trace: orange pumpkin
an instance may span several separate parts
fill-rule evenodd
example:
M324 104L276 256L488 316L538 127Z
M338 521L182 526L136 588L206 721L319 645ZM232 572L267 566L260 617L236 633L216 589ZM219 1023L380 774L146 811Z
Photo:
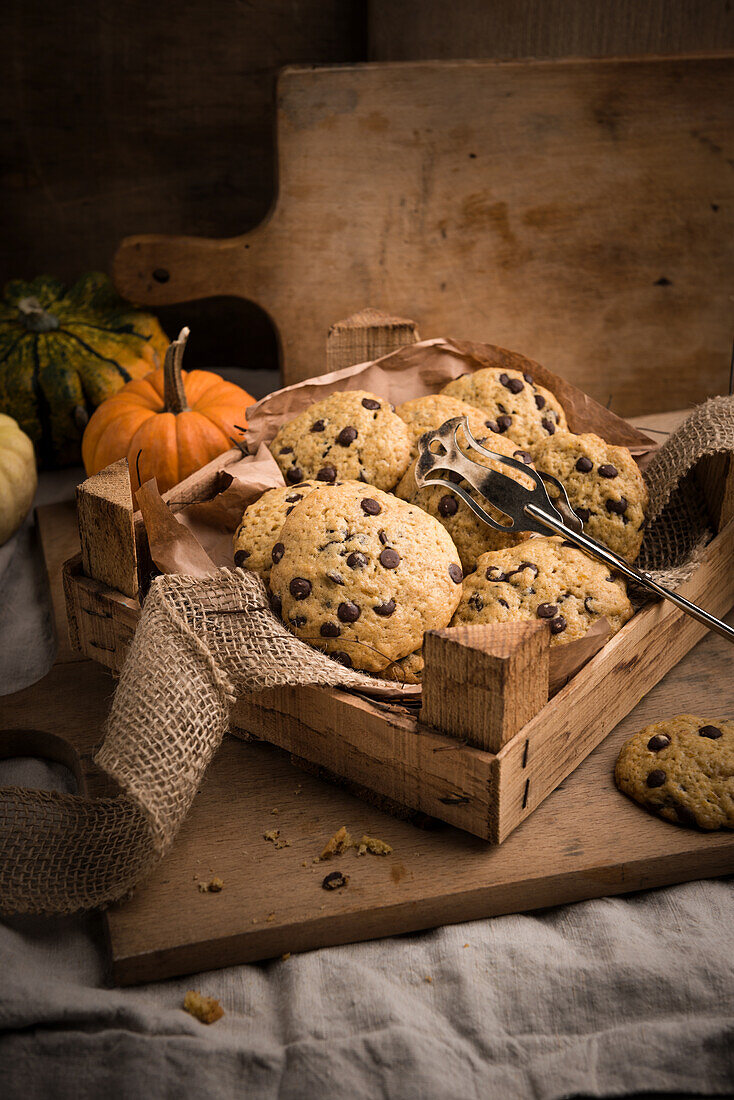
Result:
M127 456L133 492L154 476L163 493L231 447L245 423L245 410L256 400L243 389L208 371L195 370L187 374L180 369L189 330L185 328L167 350L163 368L128 383L99 406L90 419L83 436L82 455L87 474L91 475Z

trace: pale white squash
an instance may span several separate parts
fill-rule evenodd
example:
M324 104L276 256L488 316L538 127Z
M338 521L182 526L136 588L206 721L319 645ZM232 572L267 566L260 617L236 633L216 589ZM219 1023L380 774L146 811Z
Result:
M16 421L7 415L0 414L0 545L4 544L21 525L31 506L37 486L37 474L34 448L30 439L19 427Z

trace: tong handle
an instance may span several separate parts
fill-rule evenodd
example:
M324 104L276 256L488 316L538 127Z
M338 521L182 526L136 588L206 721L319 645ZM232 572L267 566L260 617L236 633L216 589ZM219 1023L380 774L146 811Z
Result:
M719 634L730 642L734 642L734 629L696 605L659 584L648 574L637 569L609 549L583 533L574 531L533 504L529 503L524 506L525 513L567 540L661 597L671 602L703 625Z

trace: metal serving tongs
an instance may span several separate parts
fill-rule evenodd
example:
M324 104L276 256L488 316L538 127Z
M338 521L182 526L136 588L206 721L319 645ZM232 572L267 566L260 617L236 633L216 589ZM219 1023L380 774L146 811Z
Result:
M734 629L691 602L658 584L649 574L634 567L601 543L583 533L583 524L573 511L563 484L555 477L543 471L537 471L520 461L485 448L472 435L465 416L447 420L439 429L425 433L420 439L415 477L418 487L441 486L456 494L483 522L500 531L526 531L547 535L550 530L668 601L729 641L734 642ZM465 435L468 448L517 471L534 483L531 490L509 476L474 462L462 450L456 438L460 427ZM506 515L512 522L508 524L499 523L458 484L430 475L442 469L466 481L495 508ZM559 491L560 499L556 505L549 498L544 482L550 483Z

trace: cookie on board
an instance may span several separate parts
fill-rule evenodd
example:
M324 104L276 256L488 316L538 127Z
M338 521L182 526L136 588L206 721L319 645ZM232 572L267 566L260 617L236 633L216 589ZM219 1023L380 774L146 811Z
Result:
M377 673L422 646L424 631L447 626L461 596L462 576L458 553L447 531L434 519L419 508L375 488L351 483L311 492L286 519L274 555L270 581L275 603L285 624L302 639L336 657L348 666Z
M395 412L390 402L367 391L336 391L323 400L312 405L282 427L270 445L270 449L288 485L295 485L310 478L331 486L341 479L354 479L384 490L392 490L408 466L411 447L407 425Z
M649 724L623 744L615 768L615 781L619 789L644 807L671 822L707 830L734 827L734 720L702 718L687 713Z

